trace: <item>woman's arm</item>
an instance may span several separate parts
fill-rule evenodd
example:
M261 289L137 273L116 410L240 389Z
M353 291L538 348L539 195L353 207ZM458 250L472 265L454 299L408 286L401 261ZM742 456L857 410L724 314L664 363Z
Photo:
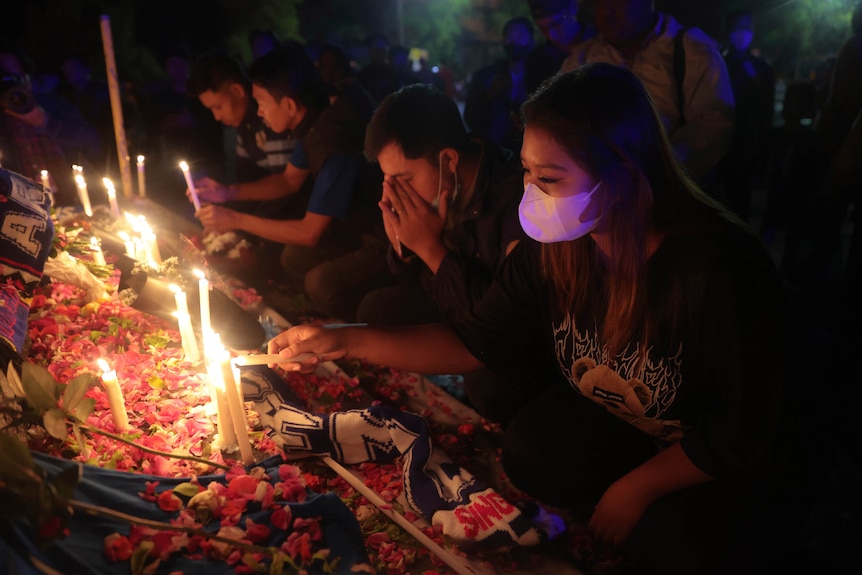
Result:
M281 333L269 342L269 352L289 357L304 353L318 354L318 360L296 368L306 370L315 368L319 361L326 361L348 356L399 369L428 374L463 373L480 368L482 364L467 349L452 329L443 324L430 324L420 326L379 328L365 327L332 328L308 326L298 326Z

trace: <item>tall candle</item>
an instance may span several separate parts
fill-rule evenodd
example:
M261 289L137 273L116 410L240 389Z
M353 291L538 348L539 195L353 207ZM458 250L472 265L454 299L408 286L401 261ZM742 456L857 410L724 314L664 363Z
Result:
M116 189L113 183L108 177L103 178L103 183L105 186L108 200L112 214L116 219L120 218L120 211L117 199Z
M145 198L146 196L145 171L145 159L144 155L137 155L137 168L138 190L140 197Z
M46 192L51 188L50 183L50 179L48 170L41 170L40 175L42 184Z
M102 266L106 266L107 264L98 239L95 237L91 237L90 241L90 245L93 256L94 262L97 265Z
M194 364L200 363L201 359L200 352L198 348L197 340L191 320L190 313L175 312L178 322L178 327L181 338L181 343L186 360Z
M86 182L80 168L75 176L75 180L78 193L84 212L88 217L92 217L93 213Z
M199 278L199 290L200 312L202 333L206 334L211 330L210 301L209 295L210 285L204 274L201 270L194 270L194 274Z
M240 395L239 387L239 375L235 376L230 360L230 354L222 348L219 363L225 386L225 392L227 401L237 438L237 442L243 464L247 466L254 464L254 457L248 433L246 414L244 404Z
M207 363L207 370L211 387L211 396L216 407L217 425L220 447L224 450L234 450L237 446L237 438L226 397L225 388L221 367L218 362L218 358L210 358ZM206 350L206 356L212 356L212 343Z
M128 417L123 396L121 391L116 373L105 360L100 358L97 362L103 374L101 379L106 392L114 425L117 431L125 431L128 427Z
M194 183L191 177L188 164L184 161L180 161L179 165L183 173L186 183L191 195L192 201L196 211L201 209L201 206L198 195L195 188Z
M142 238L146 252L146 257L149 267L156 268L162 263L162 259L158 245L157 238L149 224L142 218L141 225L141 230Z

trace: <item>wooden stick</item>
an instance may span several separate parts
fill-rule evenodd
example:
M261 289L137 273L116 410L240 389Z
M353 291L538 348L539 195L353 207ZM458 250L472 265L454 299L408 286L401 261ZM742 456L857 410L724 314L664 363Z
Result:
M108 82L119 166L122 182L124 196L128 199L132 197L132 180L129 156L123 121L122 104L114 53L110 22L110 16L101 14L100 19L101 31L106 67L106 73Z
M464 559L443 548L430 538L404 517L395 511L392 506L374 491L363 483L360 479L329 456L321 456L322 461L347 482L385 515L392 520L438 557L442 561L460 575L476 575L480 573Z

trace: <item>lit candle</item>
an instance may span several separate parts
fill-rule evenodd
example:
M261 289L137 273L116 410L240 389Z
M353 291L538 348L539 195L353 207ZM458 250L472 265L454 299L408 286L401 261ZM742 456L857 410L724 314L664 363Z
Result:
M198 348L197 339L191 321L191 317L189 313L173 312L178 321L178 328L181 338L181 343L186 360L194 364L198 364L201 360L200 352Z
M319 354L309 353L301 353L292 357L285 357L278 354L258 354L238 356L232 359L232 363L237 366L265 365L274 364L299 363L303 363L315 358L320 358Z
M88 217L92 217L93 213L91 205L86 182L83 175L81 166L72 166L76 176L74 176L79 197L84 211Z
M40 174L41 178L41 182L46 192L51 188L50 183L50 179L48 170L41 170Z
M134 242L127 232L120 230L118 234L125 246L126 255L132 259L136 259L135 248Z
M140 197L145 198L146 196L145 173L145 159L144 155L137 155L137 169L138 189Z
M235 373L231 365L229 352L221 347L219 362L225 387L225 395L236 435L242 461L244 465L248 466L254 463L254 457L248 432L245 407L239 392L240 379L238 371Z
M99 241L96 237L90 237L90 244L91 250L93 254L94 264L101 266L107 266Z
M200 313L202 333L205 334L209 333L211 329L210 304L210 300L209 295L210 285L204 273L200 270L194 270L194 274L199 278L199 291Z
M107 196L112 214L116 218L120 218L120 211L117 199L116 189L113 183L108 177L103 178L103 183L106 189Z
M141 233L143 242L146 252L146 259L150 267L156 268L162 263L162 259L160 253L156 236L152 229L141 215Z
M178 286L172 283L169 288L174 292L177 309L176 315L181 338L181 341L186 359L192 363L198 363L201 359L195 334L188 308L186 293Z
M132 238L134 258L137 261L146 261L146 256L145 251L142 239L137 236Z
M125 431L128 427L128 417L123 396L121 391L116 373L105 360L100 358L97 362L103 374L101 379L106 392L114 425L117 431Z
M205 354L207 358L207 371L211 387L211 395L216 408L217 424L220 448L227 451L237 449L237 439L226 398L224 382L221 367L216 353L214 356L214 345L218 345L213 332L208 334L204 334L205 348Z
M189 166L185 161L181 161L179 165L183 173L186 183L191 195L192 201L194 205L196 211L201 209L201 205L192 179L189 170Z

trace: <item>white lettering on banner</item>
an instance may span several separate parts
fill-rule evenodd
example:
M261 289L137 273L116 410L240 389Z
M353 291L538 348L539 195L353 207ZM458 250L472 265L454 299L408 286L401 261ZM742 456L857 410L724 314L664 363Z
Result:
M35 258L38 254L42 243L34 238L35 234L45 230L46 224L44 219L28 214L13 212L8 212L3 219L2 228L0 228L0 234L5 239L13 243L30 256Z

